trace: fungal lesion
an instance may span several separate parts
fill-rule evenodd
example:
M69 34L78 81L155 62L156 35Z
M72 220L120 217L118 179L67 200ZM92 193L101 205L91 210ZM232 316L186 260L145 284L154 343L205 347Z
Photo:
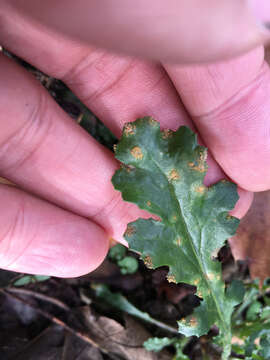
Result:
M133 226L129 224L128 224L124 235L128 237L129 237L135 234L136 231L134 226Z
M145 256L143 260L146 267L150 269L153 269L154 268L152 260L150 256L148 255L146 256Z
M168 282L171 283L176 283L176 279L174 275L172 274L168 274L167 277L166 276Z
M120 164L121 169L125 170L128 174L129 173L133 170L135 169L135 167L131 165L127 165L123 163Z
M149 124L152 126L158 126L159 124L153 117L149 116L147 119Z
M123 131L124 135L127 136L127 137L135 134L136 127L135 125L131 123L126 123L128 124L125 124Z
M170 182L180 180L180 175L178 171L179 170L173 169L169 172L168 179Z
M196 192L200 194L204 194L207 190L207 187L203 185L199 185L201 186L197 186L195 189Z
M173 135L173 131L169 129L164 129L166 130L161 131L161 136L164 140L172 137Z
M179 238L176 238L174 242L175 244L176 245L180 247L180 246L182 242L182 238L181 237L177 237Z
M131 155L137 160L142 160L144 155L143 154L143 153L140 147L138 146L133 147L130 151Z
M206 161L207 157L207 153L206 149L201 151L200 150L199 156L197 160L197 165L193 162L189 162L188 165L192 170L197 171L203 173L207 170Z
M191 317L189 320L189 326L193 327L197 327L198 325L198 319L197 321L196 317Z

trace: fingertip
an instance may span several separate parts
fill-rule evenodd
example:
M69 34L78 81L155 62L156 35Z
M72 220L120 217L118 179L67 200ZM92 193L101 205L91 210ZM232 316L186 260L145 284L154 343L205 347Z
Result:
M93 271L101 265L107 255L109 248L109 238L105 231L98 225L92 222L85 220L86 224L77 225L77 231L76 229L77 236L74 236L74 232L72 230L72 235L67 241L63 256L55 259L55 268L52 269L51 275L66 278L72 278L85 275Z
M254 193L243 189L240 187L237 188L239 199L236 204L234 208L230 213L232 215L240 219L243 218L249 209L253 201L254 195Z

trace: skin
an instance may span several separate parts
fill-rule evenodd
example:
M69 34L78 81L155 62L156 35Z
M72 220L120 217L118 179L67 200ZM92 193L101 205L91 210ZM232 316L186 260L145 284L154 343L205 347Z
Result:
M51 76L63 80L82 101L118 136L125 122L134 120L141 116L151 115L161 123L162 127L175 129L182 125L187 125L199 131L201 142L209 148L209 171L204 182L209 185L227 176L238 184L240 199L231 214L240 218L246 213L252 201L252 192L266 190L270 188L270 152L268 111L270 104L270 73L268 65L264 61L264 51L262 45L232 59L210 64L175 65L171 63L140 60L98 49L64 29L57 29L45 19L38 21L35 13L29 13L28 3L10 0L4 1L0 13L0 44ZM4 56L0 54L0 174L18 186L0 185L1 208L0 223L0 268L16 271L65 277L79 276L95 269L103 260L108 250L110 237L123 243L122 235L128 222L150 215L131 204L123 202L119 193L112 188L111 177L119 165L111 153L98 143L68 117L43 88L29 73ZM158 54L157 45L153 42L156 60L163 60ZM50 1L41 13L51 12ZM175 48L176 40L172 39L171 48ZM190 59L194 59L194 52L190 51ZM128 44L128 36L121 40ZM134 25L130 16L130 26Z

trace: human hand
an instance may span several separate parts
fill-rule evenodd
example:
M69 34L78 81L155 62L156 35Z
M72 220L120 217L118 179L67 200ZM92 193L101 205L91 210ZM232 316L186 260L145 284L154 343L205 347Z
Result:
M269 106L270 80L269 68L263 61L263 48L259 47L236 59L217 64L189 66L158 65L128 58L116 56L75 41L18 13L7 6L0 16L1 26L0 43L13 52L52 76L63 80L81 99L118 137L124 123L142 116L151 115L159 121L163 127L175 129L184 124L198 129L204 142L210 149L209 163L210 167L206 180L207 185L224 177L223 171L244 189L239 188L240 199L232 214L240 217L246 212L252 200L252 191L267 190L270 184L269 165L270 161L269 124L267 110ZM2 125L0 136L0 174L17 184L21 189L0 185L1 209L0 221L0 267L16 271L61 276L76 276L89 272L98 266L107 253L109 236L120 242L127 223L147 214L134 205L123 202L119 193L114 190L110 180L118 164L111 153L93 139L68 117L54 102L43 88L23 69L1 54L0 61L0 100Z

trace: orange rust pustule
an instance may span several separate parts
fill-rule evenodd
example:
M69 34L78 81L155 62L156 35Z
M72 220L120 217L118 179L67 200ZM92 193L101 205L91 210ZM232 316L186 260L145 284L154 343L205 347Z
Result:
M127 135L127 137L135 134L135 132L136 126L133 124L129 123L125 125L124 128L123 132L126 137Z
M132 225L128 225L126 230L125 232L125 236L129 237L133 235L133 233L134 235L136 231L135 229Z
M199 155L199 157L197 161L197 165L196 166L194 162L189 162L188 165L192 170L197 171L203 173L207 170L206 164L207 154L206 152L201 151Z
M197 192L201 194L205 193L207 189L204 185L202 185L195 188L196 193Z
M176 181L180 179L180 175L178 171L176 169L172 169L170 172L168 177L169 181Z
M139 146L135 146L135 147L130 150L132 151L130 151L132 156L137 160L142 160L143 158L143 154L141 148Z
M167 276L167 281L170 283L176 283L176 279L174 275L172 274L168 275Z
M173 131L169 129L166 129L162 131L161 134L162 138L165 139L171 138L173 134Z
M196 327L198 325L198 321L195 317L191 317L189 321L189 325L192 327Z
M153 269L153 263L151 258L148 254L143 260L145 265L150 269Z

